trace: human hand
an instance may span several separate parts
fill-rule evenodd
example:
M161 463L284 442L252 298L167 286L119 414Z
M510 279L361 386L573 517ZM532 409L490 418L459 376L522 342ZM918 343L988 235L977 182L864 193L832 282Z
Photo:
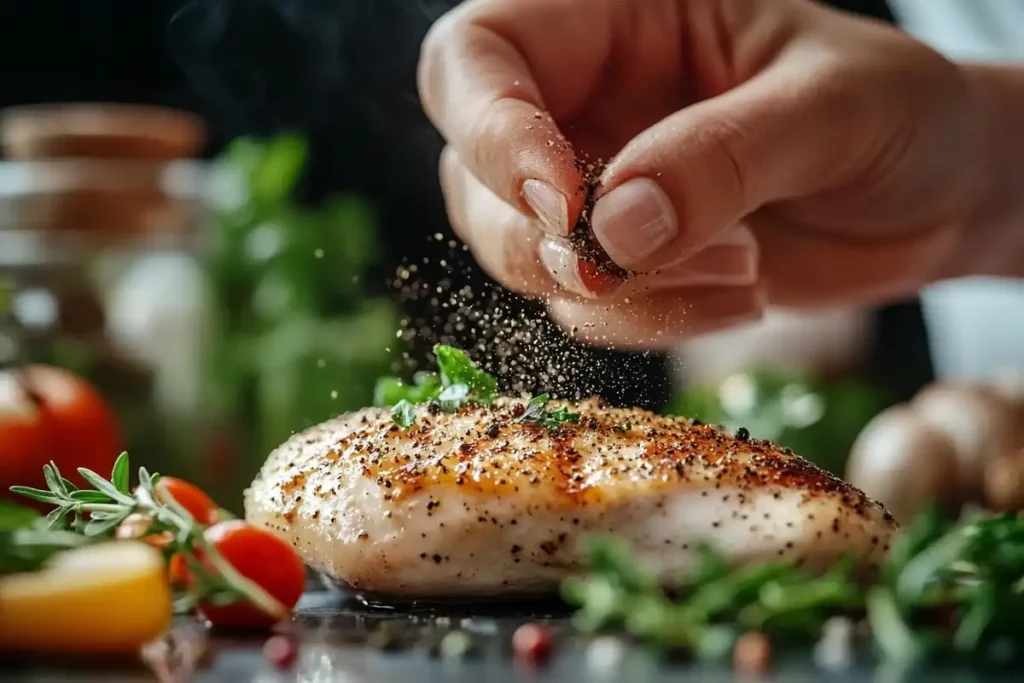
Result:
M442 183L452 224L485 270L502 284L528 296L546 296L554 319L592 341L622 346L659 347L683 337L758 318L766 305L793 307L873 303L906 295L928 282L955 272L963 225L976 206L982 185L983 126L971 85L957 66L896 30L830 10L806 0L469 0L438 22L425 41L420 68L420 91L425 110L449 143L440 160ZM590 221L597 240L615 263L637 275L625 282L609 281L580 260L566 238L584 208L580 157L608 159Z

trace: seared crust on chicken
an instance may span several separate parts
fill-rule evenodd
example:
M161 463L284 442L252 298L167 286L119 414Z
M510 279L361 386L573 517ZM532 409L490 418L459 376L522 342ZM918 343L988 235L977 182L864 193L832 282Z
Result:
M505 398L490 406L466 406L453 415L420 405L416 423L406 430L396 425L387 409L369 409L338 417L294 436L272 453L245 496L246 519L272 529L291 541L309 566L356 590L408 598L477 597L552 591L563 577L581 571L578 541L587 534L615 534L624 538L668 582L692 566L701 543L710 542L738 563L788 558L813 568L825 568L844 556L856 556L868 568L883 557L896 526L892 516L858 490L783 448L680 418L665 417L637 409L614 409L595 401L549 404L579 413L579 420L554 426L522 421L526 401Z

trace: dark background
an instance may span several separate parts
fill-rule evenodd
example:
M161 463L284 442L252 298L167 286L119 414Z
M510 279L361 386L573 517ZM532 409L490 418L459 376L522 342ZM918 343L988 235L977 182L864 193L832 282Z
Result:
M342 189L363 195L376 204L388 252L380 266L380 283L405 258L452 261L452 253L426 235L449 232L437 184L436 163L441 141L423 117L415 94L414 73L421 39L429 26L455 0L37 0L0 3L0 106L59 101L98 101L160 104L188 109L204 116L211 130L207 156L218 152L228 140L241 135L264 135L287 129L303 131L309 138L313 158L302 191L309 200ZM573 393L601 394L616 402L653 406L663 403L669 390L666 360L660 356L578 350L577 375L569 379ZM888 308L879 313L879 334L867 373L900 398L906 398L931 378L926 339L917 303ZM891 21L884 2L847 0L831 4ZM477 285L485 278L463 254L455 275ZM609 359L626 382L607 382ZM504 294L512 307L537 307ZM451 276L450 272L430 272L429 265L423 278Z

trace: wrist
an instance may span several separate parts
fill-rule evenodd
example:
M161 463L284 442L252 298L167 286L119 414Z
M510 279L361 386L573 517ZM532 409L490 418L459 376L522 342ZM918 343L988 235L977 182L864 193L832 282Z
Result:
M975 125L980 126L978 164L963 167L963 182L976 182L977 191L973 193L965 218L957 228L960 234L947 267L938 279L973 276L1024 277L1024 68L979 65L960 66L968 84L978 114ZM977 174L970 179L967 174Z

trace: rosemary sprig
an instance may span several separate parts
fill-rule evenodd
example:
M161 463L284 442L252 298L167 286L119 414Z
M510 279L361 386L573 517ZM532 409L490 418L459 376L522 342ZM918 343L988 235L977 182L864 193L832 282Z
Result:
M590 539L585 549L590 572L563 585L564 600L578 607L575 625L589 631L618 626L659 648L682 648L713 657L725 654L743 631L760 631L779 641L814 642L830 617L866 618L876 650L886 666L909 667L931 660L946 658L966 659L979 664L1003 664L1024 659L1024 625L1018 617L1024 608L1024 518L1010 515L989 516L967 515L957 523L945 522L936 512L922 516L899 533L879 576L870 585L857 580L854 562L841 562L825 575L811 574L785 561L733 568L715 551L704 548L698 568L683 579L670 596L636 559L633 552L616 539Z
M170 540L165 552L181 554L187 561L193 580L178 601L181 606L203 601L222 603L242 600L250 602L269 614L281 618L287 617L288 610L259 586L238 573L204 537L205 526L195 521L188 512L172 499L166 501L157 496L155 488L159 475L149 473L143 466L138 472L139 484L133 491L130 486L128 453L122 453L115 463L109 480L88 469L79 468L78 472L93 489L79 489L62 475L54 462L43 467L48 490L19 486L11 487L11 491L36 501L54 506L53 510L32 529L20 529L0 538L0 544L6 543L11 556L23 558L15 568L30 569L42 563L50 555L66 548L111 538L118 526L134 513L150 521L142 536L166 534Z

